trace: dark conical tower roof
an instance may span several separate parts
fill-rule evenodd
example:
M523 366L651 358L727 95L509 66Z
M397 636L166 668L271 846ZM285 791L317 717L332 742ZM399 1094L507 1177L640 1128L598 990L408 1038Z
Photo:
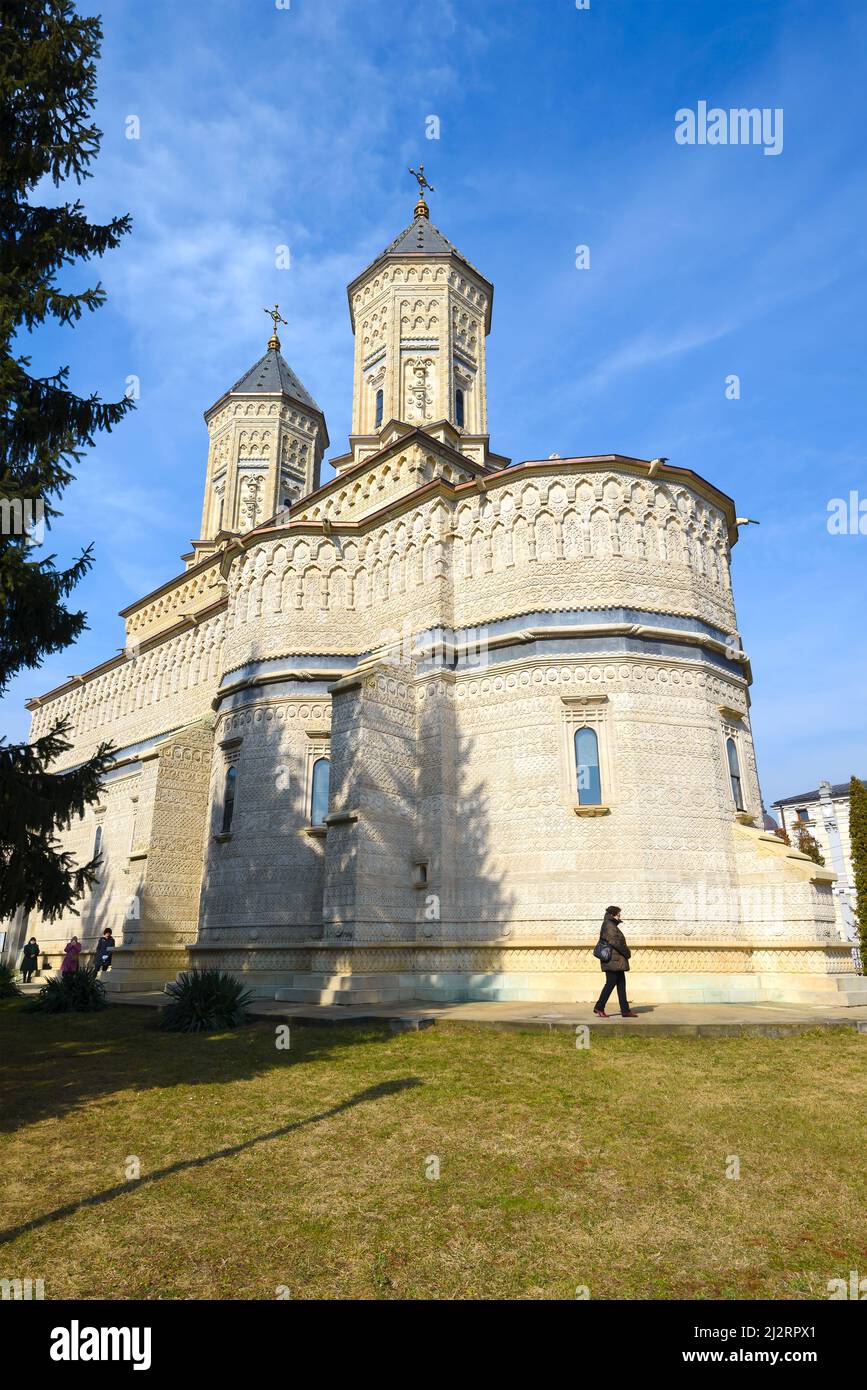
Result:
M279 392L312 410L321 413L320 408L283 357L278 348L269 347L266 352L225 394L273 394Z
M381 263L392 257L404 258L408 256L417 256L421 258L440 255L456 257L483 279L477 269L431 221L426 213L416 215L414 221L357 276L353 284Z
M429 211L422 196L416 205L414 219L348 286L350 315L354 331L355 325L353 293L357 285L392 258L404 260L413 258L450 257L462 264L488 289L488 304L486 312L486 329L489 330L493 287L487 279L429 219Z
M431 223L427 216L419 215L385 250L381 256L415 254L451 254L462 255L456 248L435 225Z

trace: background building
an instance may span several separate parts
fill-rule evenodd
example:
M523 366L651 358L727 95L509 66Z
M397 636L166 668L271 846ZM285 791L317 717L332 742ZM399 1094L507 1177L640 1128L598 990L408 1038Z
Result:
M823 780L817 789L800 795L783 798L772 804L779 813L780 821L792 844L797 845L798 832L803 827L816 839L826 866L832 868L837 877L833 889L837 925L844 939L856 941L858 935L855 920L856 898L852 868L849 823L850 782L834 784Z

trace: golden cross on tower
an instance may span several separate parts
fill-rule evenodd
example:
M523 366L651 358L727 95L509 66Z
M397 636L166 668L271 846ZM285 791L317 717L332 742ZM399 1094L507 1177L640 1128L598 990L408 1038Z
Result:
M419 199L414 210L416 219L421 216L429 217L429 210L424 197L424 190L435 191L434 187L428 181L424 173L424 165L420 163L418 172L410 167L409 172L418 182Z
M280 346L280 342L277 333L277 326L278 322L288 327L287 321L279 314L279 305L275 303L272 309L264 309L264 312L272 319L273 329L272 335L268 342L268 348L279 350Z

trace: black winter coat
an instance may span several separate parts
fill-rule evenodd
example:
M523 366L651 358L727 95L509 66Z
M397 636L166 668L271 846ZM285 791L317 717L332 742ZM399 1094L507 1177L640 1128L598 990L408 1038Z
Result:
M626 971L630 969L629 960L631 953L623 933L614 918L606 916L603 922L600 934L602 940L607 942L613 948L611 956L608 962L600 962L603 971Z

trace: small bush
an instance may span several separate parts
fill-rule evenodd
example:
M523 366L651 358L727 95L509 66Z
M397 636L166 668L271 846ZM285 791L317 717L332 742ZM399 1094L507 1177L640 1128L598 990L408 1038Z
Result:
M247 1007L252 997L251 992L231 974L217 970L193 970L180 974L177 980L165 986L171 1001L161 1013L160 1027L170 1031L192 1032L211 1031L236 1027L247 1021Z
M33 1008L49 1013L78 1012L94 1012L106 1007L105 989L99 978L99 973L93 966L80 966L77 971L64 974L57 974L48 978L34 999Z
M22 992L15 979L15 972L13 968L7 965L0 965L0 999L7 998L11 998L19 996Z

